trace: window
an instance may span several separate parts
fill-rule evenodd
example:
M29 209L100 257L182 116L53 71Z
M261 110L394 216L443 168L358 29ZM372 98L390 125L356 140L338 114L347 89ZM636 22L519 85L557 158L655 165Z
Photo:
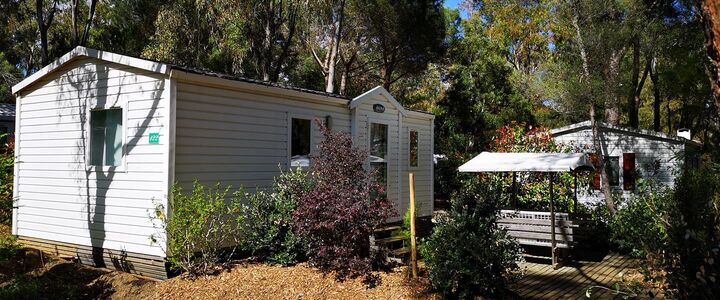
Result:
M607 174L610 186L619 186L619 175L620 171L619 162L619 157L615 156L605 156L604 158L605 170ZM597 155L593 153L588 156L595 169L592 180L590 183L592 189L600 189L601 176L600 167L600 162Z
M388 125L382 124L372 123L370 133L370 159L371 169L375 175L378 182L386 186L387 182L387 160L388 138Z
M418 167L418 132L415 130L411 130L409 134L409 163L410 167Z
M619 186L619 176L620 172L619 161L619 156L605 156L605 168L610 186Z
M118 108L95 110L91 111L90 120L91 133L90 138L91 147L90 152L90 164L94 166L120 166L122 162L123 142L123 134L122 109Z
M308 119L304 119L292 118L291 123L291 154L290 152L291 160L291 167L308 167L310 163L311 137L311 121Z
M635 153L623 153L623 190L635 190L636 181L635 158Z

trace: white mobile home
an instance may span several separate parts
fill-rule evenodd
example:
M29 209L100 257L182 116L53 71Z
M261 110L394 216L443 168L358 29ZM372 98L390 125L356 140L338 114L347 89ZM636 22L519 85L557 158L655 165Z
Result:
M700 145L689 137L670 136L659 132L614 126L599 122L601 153L605 156L606 168L612 190L626 197L631 195L635 191L637 178L651 179L661 184L672 185L675 177L684 165L697 166L698 160L695 154ZM589 154L596 165L598 160L594 158L592 129L589 121L587 121L551 130L551 134L556 142ZM579 190L578 201L585 203L597 203L602 201L604 196L600 190L599 164L595 166L596 170L588 190Z
M416 192L420 216L428 216L432 213L433 177L432 151L434 115L405 109L381 86L353 99L331 94L288 87L212 73L90 49L79 47L12 87L16 100L16 157L14 191L17 200L12 229L23 243L60 254L78 257L82 261L161 278L166 276L162 247L151 245L149 235L156 233L148 216L157 201L166 205L168 192L174 181L185 185L197 179L202 183L267 188L282 168L307 165L321 134L312 119L323 119L333 130L351 133L356 146L370 151L369 167L385 170L388 195L401 214L406 210L408 194L407 172L416 172Z

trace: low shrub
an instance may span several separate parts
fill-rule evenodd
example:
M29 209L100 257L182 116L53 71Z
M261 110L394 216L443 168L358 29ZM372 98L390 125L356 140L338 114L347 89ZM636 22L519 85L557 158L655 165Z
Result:
M259 260L272 264L288 265L296 263L304 254L305 248L304 241L294 234L292 227L292 218L299 198L314 186L308 173L299 168L283 173L274 180L273 188L271 192L260 191L248 196L246 202L243 206L244 221L241 226L245 243L244 248Z
M12 220L13 196L14 157L14 144L13 139L9 139L6 145L0 145L0 224L10 224ZM0 140L7 135L8 134L0 134Z
M494 298L505 298L508 284L516 279L520 271L518 263L522 258L520 245L496 224L499 193L492 185L477 178L469 178L464 181L463 188L453 196L451 209L448 216L435 226L432 234L420 249L426 265L432 288L448 298L471 298L475 296L482 296Z
M667 297L687 299L717 299L720 295L720 267L717 263L720 259L720 166L712 165L698 170L689 171L676 178L674 188L655 188L645 191L624 204L611 222L613 240L625 249L646 257L646 262L643 266L643 274L647 289L638 293L651 293L653 289L662 289Z
M368 156L366 152L353 147L351 138L348 134L335 132L321 126L324 139L318 146L318 155L314 157L311 172L313 176L314 188L300 197L293 218L296 234L308 241L308 257L311 264L325 271L335 271L338 279L365 275L369 275L372 270L373 262L369 238L375 228L384 223L393 212L391 204L385 196L384 189L379 183L373 181L374 176L365 170L364 166Z
M0 262L6 261L15 258L17 254L21 249L20 245L17 243L17 239L15 236L4 234L0 232Z
M619 250L626 252L637 258L645 258L648 250L665 248L668 238L662 215L668 211L672 192L669 188L655 185L647 181L639 181L636 193L626 200L616 196L620 208L610 222L611 242L617 246Z
M242 219L240 198L244 195L241 190L234 193L228 198L229 187L221 189L219 184L212 188L207 188L195 180L191 193L186 193L176 184L172 190L171 210L168 216L165 206L157 203L152 219L157 223L159 233L151 236L152 243L163 246L169 261L173 266L182 270L192 277L199 275L211 274L220 270L237 246L241 244L241 233L240 226ZM230 254L223 253L229 249Z

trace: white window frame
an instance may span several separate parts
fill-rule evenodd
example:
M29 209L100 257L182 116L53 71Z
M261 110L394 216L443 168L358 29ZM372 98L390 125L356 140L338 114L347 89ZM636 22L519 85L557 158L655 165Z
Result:
M420 152L421 131L419 126L407 126L406 136L407 136L406 144L407 146L406 152L407 154L407 158L406 163L409 170L417 170L421 169L421 164L422 166ZM417 166L412 166L410 162L410 145L411 147L410 138L410 132L413 131L417 132L418 138L418 161Z
M310 151L309 156L312 157L316 152L316 133L317 127L314 121L318 117L306 114L289 113L287 120L287 155L286 159L287 169L296 168L306 168L301 166L294 167L291 165L292 155L292 119L310 120ZM312 166L313 161L310 157L308 168Z
M127 105L118 103L111 104L97 105L98 104L89 105L86 111L85 130L86 134L85 157L86 170L92 172L127 172L127 147L128 125L128 114ZM121 150L122 154L121 163L119 166L96 166L91 164L91 150L90 148L92 144L91 115L91 111L106 110L111 109L122 109L122 145Z

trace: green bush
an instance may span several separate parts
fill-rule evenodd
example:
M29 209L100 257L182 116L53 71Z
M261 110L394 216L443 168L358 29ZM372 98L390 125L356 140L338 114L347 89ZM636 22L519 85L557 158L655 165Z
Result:
M611 240L621 251L629 253L632 257L643 258L648 254L646 250L661 249L667 247L668 234L665 227L663 214L669 212L672 195L672 190L666 187L654 185L646 181L639 181L636 193L627 200L617 197L620 208L609 223L611 235Z
M496 222L499 203L497 201L500 192L491 185L476 178L472 178L465 181L461 191L453 196L451 209L447 218L436 225L432 234L420 249L426 265L432 288L448 298L470 298L474 296L482 296L494 298L504 298L509 283L516 279L519 274L520 247L514 239L510 237L504 229L499 228Z
M43 299L52 298L44 292L40 282L33 278L21 277L4 286L0 287L0 299ZM55 290L52 297L65 298L61 296L69 296L75 293L66 293L66 291L62 291L59 293ZM65 295L57 295L59 294L67 294ZM71 299L69 297L65 299Z
M637 255L644 255L647 260L643 267L643 272L648 286L663 289L666 296L685 299L717 299L720 295L720 267L717 263L720 259L720 166L713 165L697 170L686 172L677 178L674 188L646 187L635 197L622 205L611 223L613 240L623 249L630 251Z
M241 226L245 243L245 249L258 259L271 264L287 265L296 263L304 254L305 246L302 240L293 233L292 224L293 213L300 196L311 189L313 185L308 173L299 169L280 174L274 181L272 192L259 191L247 197L247 204L243 205L244 222Z
M173 186L170 206L171 210L168 217L165 207L161 204L157 204L152 218L158 221L159 233L151 236L152 242L164 246L168 261L175 267L187 272L190 276L194 276L214 273L221 269L237 246L242 243L240 226L242 219L240 198L244 195L241 190L234 193L228 198L229 187L221 189L219 184L214 188L206 188L195 180L191 193L185 193L177 185ZM226 254L227 249L231 250Z
M16 257L21 248L17 243L17 238L11 235L6 235L0 232L0 262L6 261L12 259Z
M536 153L540 152L551 153L583 152L579 149L556 143L551 134L550 129L523 124L510 124L497 129L491 145L490 151L499 152L527 152ZM517 208L522 210L549 211L550 188L547 174L535 172L516 172L517 187L516 200ZM575 182L575 176L569 172L561 172L554 175L554 203L556 211L563 212L576 212L573 205ZM512 188L513 178L511 173L499 173L490 175L495 180L501 182L502 186L507 193L503 193L503 200L500 204L504 207L512 207ZM589 185L589 177L582 174L577 177L578 192ZM578 209L584 209L579 205Z
M6 145L0 145L0 224L10 224L12 219L13 197L13 179L14 171L13 173L14 159L14 143L12 139L9 139ZM0 134L0 139L1 139L8 134Z

